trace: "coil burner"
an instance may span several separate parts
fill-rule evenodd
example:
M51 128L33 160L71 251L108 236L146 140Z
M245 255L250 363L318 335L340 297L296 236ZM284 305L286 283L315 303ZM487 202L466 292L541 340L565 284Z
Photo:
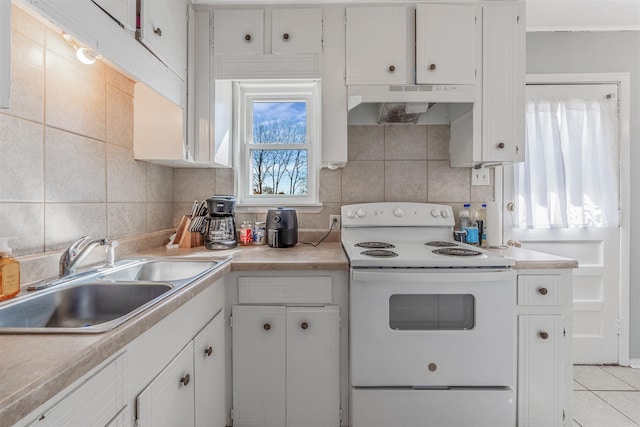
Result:
M457 245L456 243L445 241L430 241L426 243L425 242L425 246L442 247L456 247Z
M389 250L379 249L375 249L373 250L369 250L361 252L361 255L365 255L375 257L397 257L398 255L397 253Z
M360 247L370 249L382 249L395 248L395 245L388 243L384 242L370 241L368 242L362 242L355 244L356 247Z
M470 249L462 248L454 247L456 248L448 248L436 249L431 252L438 254L450 256L474 256L481 255L481 252Z

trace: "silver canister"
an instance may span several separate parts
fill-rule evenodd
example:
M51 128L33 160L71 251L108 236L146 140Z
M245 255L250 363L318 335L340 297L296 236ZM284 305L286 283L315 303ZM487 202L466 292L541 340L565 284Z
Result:
M266 223L264 222L255 222L253 229L253 244L256 245L264 245L266 242Z

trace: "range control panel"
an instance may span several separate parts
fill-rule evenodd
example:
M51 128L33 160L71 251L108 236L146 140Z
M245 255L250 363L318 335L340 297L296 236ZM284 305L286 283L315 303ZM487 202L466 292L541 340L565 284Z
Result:
M438 204L405 202L381 202L377 203L366 203L341 206L342 227L393 227L397 226L444 227L454 227L455 219L451 206Z

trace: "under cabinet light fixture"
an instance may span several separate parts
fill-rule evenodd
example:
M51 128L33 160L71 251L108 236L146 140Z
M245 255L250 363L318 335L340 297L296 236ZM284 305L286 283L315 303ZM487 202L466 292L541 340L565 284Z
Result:
M67 33L63 32L62 36L67 42L76 52L76 56L79 61L84 64L89 65L94 64L96 60L102 58L98 53L91 49L86 47L82 47Z

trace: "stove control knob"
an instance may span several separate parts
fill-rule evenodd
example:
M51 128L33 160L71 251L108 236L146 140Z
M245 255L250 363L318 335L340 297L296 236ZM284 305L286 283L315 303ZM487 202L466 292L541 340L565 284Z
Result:
M393 215L396 217L402 217L404 214L403 210L401 208L397 207L393 210Z
M353 219L355 216L356 215L354 211L350 209L346 212L347 219L348 218Z
M446 210L442 210L441 213L440 213L443 218L448 218L449 216L449 212Z
M431 216L435 218L439 217L440 216L440 212L436 209L433 209L431 212Z
M356 213L357 217L362 218L364 218L366 216L366 212L364 210L360 209L358 209L358 211Z

